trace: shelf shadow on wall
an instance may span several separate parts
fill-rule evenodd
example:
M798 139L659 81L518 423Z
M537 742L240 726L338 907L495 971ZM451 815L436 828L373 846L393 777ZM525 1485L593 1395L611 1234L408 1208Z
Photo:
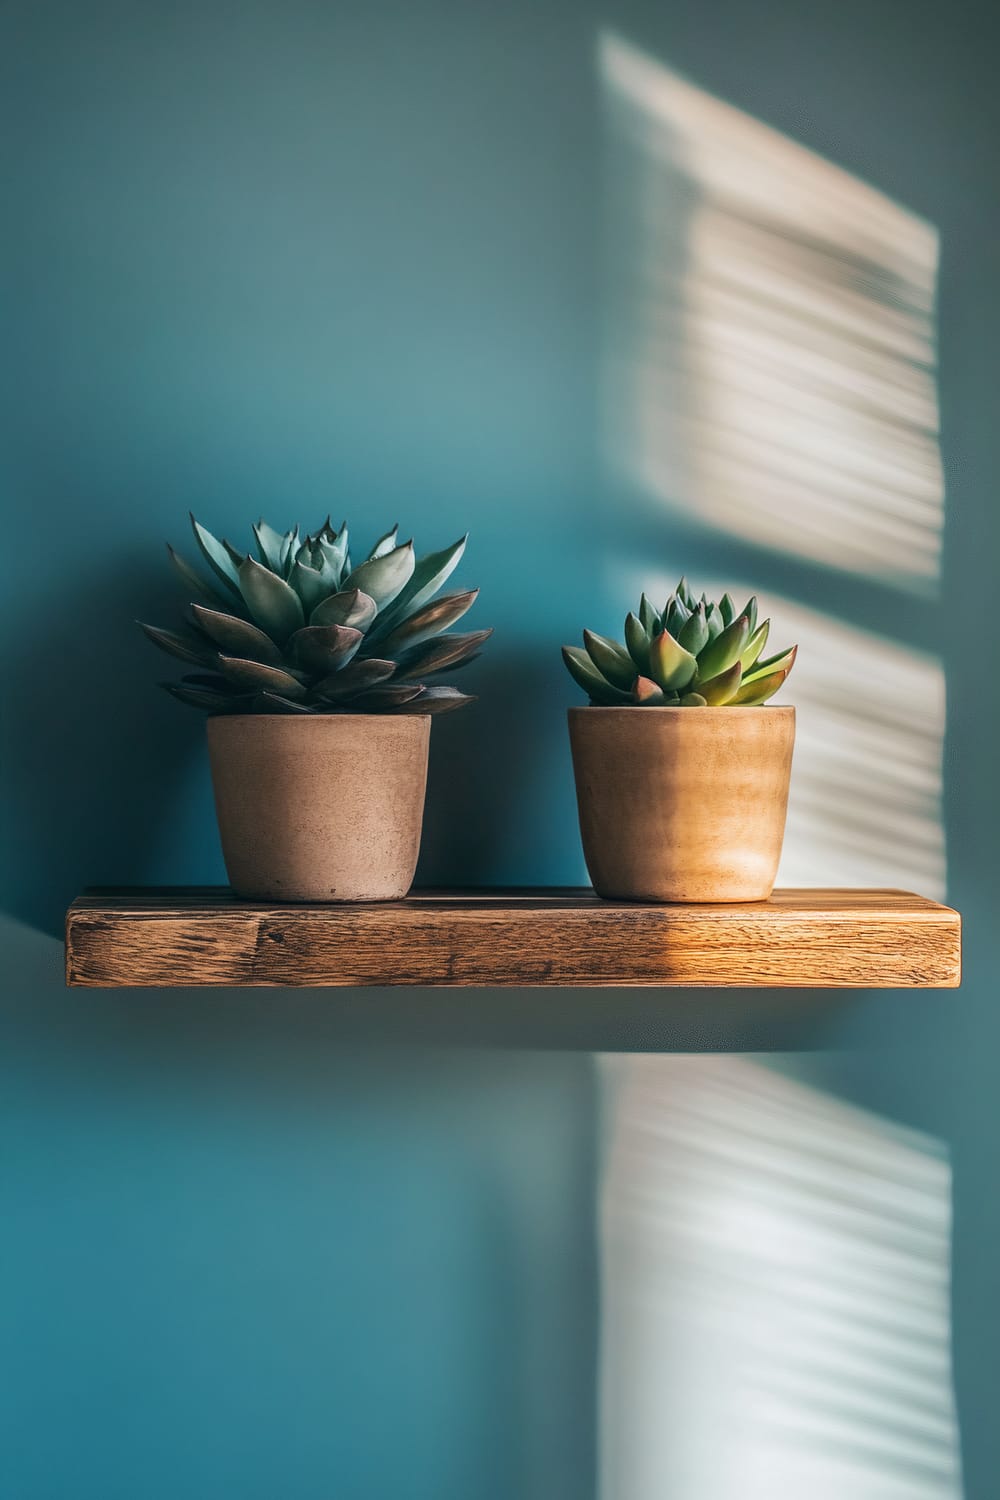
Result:
M490 640L468 674L455 674L455 684L478 695L477 703L433 723L427 799L417 885L448 886L524 884L527 870L532 884L566 884L567 850L576 850L577 883L587 883L576 827L576 811L565 711L567 682L557 646L510 646L502 638Z
M183 714L155 684L172 675L169 659L156 653L131 623L135 616L162 622L176 612L176 599L155 564L122 557L103 570L88 563L84 580L64 588L32 625L30 651L9 638L6 667L7 777L12 790L8 815L4 906L17 918L47 933L61 934L65 906L86 884L148 882L180 802L180 791L204 753L204 729L198 714Z
M568 1053L664 1051L674 1052L795 1051L823 1047L844 1013L877 994L913 1023L923 1006L939 1008L938 992L797 989L579 988L282 988L92 989L85 993L61 989L62 946L43 934L8 926L10 952L18 954L19 984L10 986L1 1004L12 1035L44 1050L53 1035L73 1036L73 1046L97 1059L112 1051L142 1055L147 1050L166 1059L191 1054L224 1058L235 1048L258 1045L269 1054L299 1057L307 1069L340 1046L464 1049L527 1049Z

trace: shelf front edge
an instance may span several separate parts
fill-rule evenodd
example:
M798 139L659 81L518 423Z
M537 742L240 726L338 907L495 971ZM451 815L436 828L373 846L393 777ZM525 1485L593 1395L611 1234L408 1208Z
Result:
M588 987L673 986L764 988L954 988L961 982L961 921L951 908L898 891L777 891L770 902L734 907L656 907L603 902L583 892L417 893L402 903L351 906L264 906L236 901L219 892L133 892L89 894L69 908L66 930L66 982L72 987L343 987L370 986Z

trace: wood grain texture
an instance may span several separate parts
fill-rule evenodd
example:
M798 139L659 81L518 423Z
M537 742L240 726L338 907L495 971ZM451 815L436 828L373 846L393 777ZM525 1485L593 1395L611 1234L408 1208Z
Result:
M910 893L890 890L783 890L764 903L656 906L599 900L590 890L416 891L401 902L354 905L268 905L239 901L221 887L89 891L68 909L66 929L66 984L80 987L296 986L649 986L870 988L955 987L961 982L961 923L956 911Z

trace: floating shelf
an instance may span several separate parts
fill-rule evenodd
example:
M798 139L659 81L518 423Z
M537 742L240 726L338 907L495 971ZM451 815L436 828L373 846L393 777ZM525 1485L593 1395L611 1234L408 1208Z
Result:
M961 922L955 910L898 890L780 890L762 904L657 906L599 900L590 889L417 890L402 902L349 905L271 905L237 900L224 888L136 888L87 892L69 907L66 928L66 984L84 987L295 986L625 986L947 988L960 984Z

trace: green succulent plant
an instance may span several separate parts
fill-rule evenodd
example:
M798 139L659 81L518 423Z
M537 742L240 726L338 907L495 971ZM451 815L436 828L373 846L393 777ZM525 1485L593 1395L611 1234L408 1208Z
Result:
M315 534L300 536L298 528L282 534L261 521L253 527L256 556L244 554L224 540L220 542L191 516L195 541L209 572L204 576L168 546L169 557L191 600L179 630L139 624L152 642L193 669L179 681L161 684L177 699L213 714L238 713L332 714L337 712L435 714L461 707L473 699L450 686L427 685L427 678L473 660L492 629L453 634L450 629L476 601L477 589L436 596L464 554L466 537L441 551L416 558L411 540L400 544L396 527L381 537L360 565L350 561L347 524L335 532L328 519Z
M728 593L716 602L694 596L683 577L661 611L657 612L643 593L638 611L627 615L624 628L625 644L587 630L583 631L584 648L563 646L563 658L574 680L585 690L594 706L747 706L764 704L777 692L793 668L797 646L763 659L770 621L757 622L757 599L752 597L738 614Z

